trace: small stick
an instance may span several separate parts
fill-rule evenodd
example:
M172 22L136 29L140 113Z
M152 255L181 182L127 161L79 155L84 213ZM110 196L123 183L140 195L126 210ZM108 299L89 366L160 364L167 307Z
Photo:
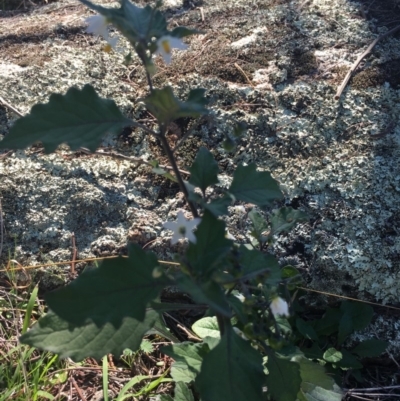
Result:
M338 100L341 96L343 91L347 85L353 73L354 73L358 66L361 61L370 53L378 42L388 36L395 33L396 32L400 29L400 25L380 36L373 41L368 47L357 59L351 67L338 89L334 97L335 100Z
M78 394L82 401L87 401L87 400L82 391L77 384L74 378L71 376L70 378L72 383L76 390Z
M187 336L189 340L192 340L200 342L202 341L202 339L198 337L193 335L186 327L179 323L177 325L178 329L179 328L183 331L184 331Z
M236 63L234 63L234 65L245 78L246 80L249 84L251 86L254 88L254 85L249 78L243 69Z
M391 389L400 389L400 385L392 385L394 386L389 386L377 387L367 388L349 389L346 391L347 393L358 392L364 392L375 391L379 391Z
M73 232L71 235L72 251L71 270L70 269L71 274L75 274L75 266L77 258L77 251L75 235Z
M21 117L23 117L23 114L20 112L15 108L7 102L0 96L0 103L1 103L8 108Z
M203 23L205 20L204 14L204 10L203 7L198 7L200 11L201 15L201 19Z

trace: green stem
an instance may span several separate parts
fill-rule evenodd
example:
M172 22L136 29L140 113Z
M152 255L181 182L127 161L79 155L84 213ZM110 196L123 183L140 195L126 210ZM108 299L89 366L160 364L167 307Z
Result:
M191 211L194 218L199 217L197 210L194 204L189 199L189 195L178 167L174 156L167 140L165 136L165 130L161 127L161 131L158 137L167 156L170 162L172 168L178 181L180 188L184 195L186 201Z

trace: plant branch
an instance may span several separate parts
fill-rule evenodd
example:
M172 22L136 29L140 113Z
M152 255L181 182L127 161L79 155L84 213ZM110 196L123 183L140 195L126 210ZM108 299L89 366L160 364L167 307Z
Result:
M0 96L0 103L4 105L4 106L8 108L16 114L21 117L23 117L23 114L19 111L13 106L5 100Z
M174 172L179 184L180 188L184 195L186 201L191 211L194 218L199 217L197 210L194 204L189 199L189 195L187 189L185 185L180 171L176 163L176 161L168 142L164 134L165 129L161 127L161 132L158 137L161 142L163 148L169 160Z
M130 125L143 130L147 132L156 137L159 137L159 134L151 129L142 124L139 123L135 121L131 120L130 123Z
M378 42L388 36L395 33L396 32L400 29L400 25L380 36L373 41L368 47L357 59L351 67L341 84L338 89L337 92L334 97L335 100L338 100L342 94L342 93L350 79L353 74L357 68L359 64L373 49Z

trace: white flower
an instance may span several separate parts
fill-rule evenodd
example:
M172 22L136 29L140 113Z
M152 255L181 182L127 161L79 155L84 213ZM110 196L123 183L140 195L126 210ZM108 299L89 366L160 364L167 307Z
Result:
M270 304L270 308L272 313L275 317L279 316L283 316L290 317L288 305L286 301L279 297L275 297Z
M174 48L178 49L183 50L187 49L189 47L179 38L173 37L169 35L165 35L158 39L157 43L157 47L156 54L160 54L163 58L166 63L169 64L171 63L172 53L172 49Z
M246 210L244 206L242 205L238 205L240 206L234 206L234 211L238 214L245 214L246 212Z
M172 245L176 244L181 238L188 238L189 242L196 243L196 238L192 230L200 223L201 219L199 218L195 218L192 220L186 220L182 211L179 211L177 217L177 222L167 222L163 224L163 227L169 230L173 231L173 236L171 241Z
M104 49L109 52L111 48L115 49L118 39L116 38L110 38L107 28L108 23L106 18L102 15L94 15L96 16L91 16L85 19L88 24L86 31L87 33L91 33L97 36L101 36L105 40L107 41L108 45L106 45Z

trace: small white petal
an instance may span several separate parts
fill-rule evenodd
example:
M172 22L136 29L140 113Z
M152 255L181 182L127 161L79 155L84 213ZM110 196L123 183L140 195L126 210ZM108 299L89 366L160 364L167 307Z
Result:
M185 228L189 231L190 231L197 227L197 226L201 221L201 219L199 218L195 218L193 219L185 222Z
M157 49L156 54L158 54L162 56L164 60L167 64L170 64L172 57L172 49L175 48L180 50L184 50L188 48L188 46L179 38L173 37L169 35L165 35L158 39L157 44Z
M164 224L163 222L163 227L168 230L174 231L176 226L176 223L174 222L165 222Z
M118 38L114 37L115 38L108 38L108 40L107 41L112 48L115 49L118 41Z
M197 240L197 239L194 234L193 232L189 231L186 232L186 237L188 238L189 242L193 242L191 243L196 244Z
M179 226L185 226L185 225L187 221L184 216L184 213L181 211L179 211L177 215L176 225L177 224Z
M177 244L180 239L181 239L181 235L177 232L174 232L173 236L171 240L171 244L173 245Z
M108 35L107 28L107 22L105 17L101 15L94 15L96 16L91 16L85 19L85 22L89 23L88 24L88 26L86 30L87 33L91 33L95 35L102 36L104 37L104 34Z
M270 304L270 308L272 313L275 317L279 316L283 316L290 317L288 305L286 301L279 297L275 297Z
M236 241L236 238L227 230L226 229L225 238L235 241Z

